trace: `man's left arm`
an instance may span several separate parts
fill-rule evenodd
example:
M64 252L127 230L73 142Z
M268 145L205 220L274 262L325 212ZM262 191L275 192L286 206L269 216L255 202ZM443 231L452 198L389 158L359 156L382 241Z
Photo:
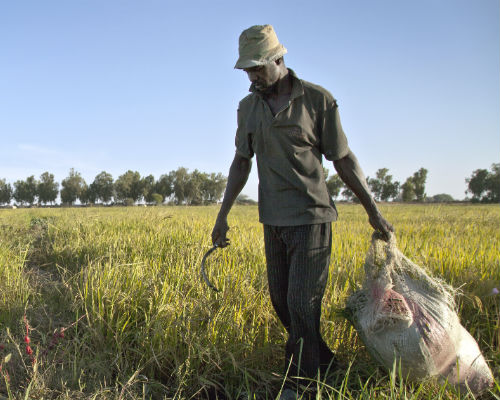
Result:
M390 233L394 231L393 227L380 213L368 187L365 177L356 157L350 150L349 153L343 158L333 161L334 166L339 176L343 181L353 192L360 201L369 216L369 222L375 230L381 232L388 241Z

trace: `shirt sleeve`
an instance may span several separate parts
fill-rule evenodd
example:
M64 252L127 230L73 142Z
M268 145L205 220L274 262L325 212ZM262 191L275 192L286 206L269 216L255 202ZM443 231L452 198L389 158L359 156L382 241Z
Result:
M237 116L237 123L238 125L235 139L236 153L244 157L249 159L253 157L254 153L251 143L251 136L247 129L247 125L243 116L242 110L238 109Z
M326 107L321 123L320 136L320 150L327 160L334 161L345 157L349 152L348 142L340 121L337 103L335 101Z

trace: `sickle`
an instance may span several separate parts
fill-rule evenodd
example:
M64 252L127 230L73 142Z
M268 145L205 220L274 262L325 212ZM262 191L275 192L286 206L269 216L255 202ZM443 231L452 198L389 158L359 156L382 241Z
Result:
M206 252L202 260L201 267L201 274L203 279L208 286L210 288L216 292L220 292L209 280L207 275L205 271L205 262L209 255L218 248L218 245L214 245L211 249Z

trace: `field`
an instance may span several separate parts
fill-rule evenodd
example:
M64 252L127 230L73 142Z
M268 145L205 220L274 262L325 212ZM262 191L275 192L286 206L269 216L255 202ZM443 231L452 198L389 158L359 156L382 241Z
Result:
M200 264L203 254L211 247L210 232L219 207L165 207L38 209L0 210L0 396L16 399L137 399L243 398L272 399L280 392L284 334L270 303L267 288L261 226L254 206L236 206L229 216L231 247L214 252L207 264L207 273L222 293L212 292L200 279ZM500 295L494 293L500 288L500 207L475 205L381 205L381 211L394 225L399 246L405 255L460 290L457 302L462 323L478 342L498 382L500 375ZM322 331L327 342L338 354L347 369L334 389L320 387L323 399L458 399L461 395L434 382L416 383L403 382L380 368L371 360L353 328L339 313L348 296L362 280L364 259L372 231L361 206L340 204L340 220L334 224L333 248L329 282L323 305ZM487 398L500 398L498 385Z

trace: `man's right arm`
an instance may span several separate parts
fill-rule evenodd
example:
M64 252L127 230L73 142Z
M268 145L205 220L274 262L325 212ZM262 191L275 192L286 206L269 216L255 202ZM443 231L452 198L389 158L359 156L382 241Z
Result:
M229 173L228 180L222 204L212 232L212 240L213 244L222 247L226 247L229 243L226 234L229 229L227 222L227 217L237 197L245 185L251 170L251 160L236 153L230 168Z

